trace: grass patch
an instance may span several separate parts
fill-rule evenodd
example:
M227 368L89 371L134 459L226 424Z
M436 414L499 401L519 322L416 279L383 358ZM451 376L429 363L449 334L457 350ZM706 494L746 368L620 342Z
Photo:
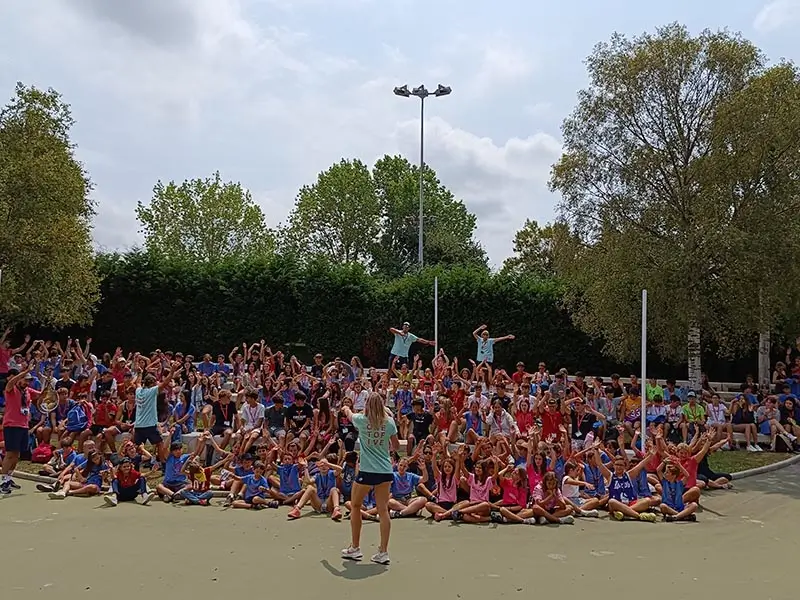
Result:
M741 451L718 451L710 455L708 460L710 468L716 472L729 473L734 473L768 465L784 460L792 455L785 453L761 452L760 453Z

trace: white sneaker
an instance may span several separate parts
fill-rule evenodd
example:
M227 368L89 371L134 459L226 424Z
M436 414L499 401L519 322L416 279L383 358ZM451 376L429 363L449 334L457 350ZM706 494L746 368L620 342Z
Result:
M759 451L751 444L748 444L746 448L747 451L750 452L755 452Z
M574 517L570 515L569 515L559 519L560 524L573 524L574 522Z
M106 494L103 498L106 505L106 506L113 507L118 505L118 500L115 495L111 494Z
M529 525L536 525L538 521L536 517L529 517L531 518L527 518L523 519L523 523Z
M538 517L536 517L537 521L537 524L542 525L546 525L548 522L546 518L542 516Z
M581 511L580 516L583 517L594 518L598 518L599 516L599 512L595 509L591 509L593 510L585 510Z
M797 437L794 435L790 433L786 433L786 437L787 437L793 442L797 441Z
M760 446L756 444L754 444L753 447L759 452L763 452L763 448Z
M156 497L156 493L154 491L150 491L145 494L145 495L141 503L143 505L147 505Z
M382 565L390 565L390 558L387 552L379 552L371 557L371 562Z
M49 499L59 500L61 499L65 499L66 497L66 492L63 490L60 491L52 492L48 494Z
M728 451L732 450L731 446L727 442L720 448L724 451Z
M347 547L341 551L342 558L350 560L359 561L363 559L363 554L360 548Z

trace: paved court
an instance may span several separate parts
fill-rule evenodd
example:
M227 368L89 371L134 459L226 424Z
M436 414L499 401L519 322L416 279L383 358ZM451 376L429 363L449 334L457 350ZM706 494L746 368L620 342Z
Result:
M796 597L800 532L800 464L778 472L737 482L737 489L705 496L698 524L617 523L606 520L580 520L573 526L551 527L437 524L421 520L393 521L390 567L342 562L337 554L348 541L349 522L335 523L319 515L287 523L284 510L253 512L213 507L177 507L156 502L150 507L124 505L108 510L99 499L49 500L25 481L22 492L0 500L0 564L3 594L21 592L26 597L76 598L81 597L129 598L178 596L184 598L257 597L311 599L367 598L376 593L382 598L478 599L527 598L544 594L552 598L667 598L671 600L694 597L776 599ZM366 554L374 548L378 533L376 524L366 524L363 545Z

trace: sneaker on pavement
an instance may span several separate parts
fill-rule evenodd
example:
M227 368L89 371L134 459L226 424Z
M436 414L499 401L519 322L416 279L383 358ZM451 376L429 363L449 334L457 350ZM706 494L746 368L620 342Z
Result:
M624 515L623 513L619 511L614 511L616 512L611 513L611 517L615 520L619 521L623 521L624 519Z
M111 494L106 494L103 498L106 505L107 506L112 507L117 506L118 502L118 500L115 495Z
M35 486L38 491L46 493L52 492L56 491L55 486L50 484L38 484Z
M347 547L341 551L342 558L350 560L359 561L363 559L363 554L360 548Z
M642 513L638 516L640 521L652 522L656 522L656 515L655 515L651 513Z
M570 515L566 516L559 519L559 523L562 524L574 524L574 517Z
M7 482L3 482L0 486L0 494L8 495L12 493L12 491L11 487Z
M296 507L295 507L287 513L287 518L292 519L292 520L300 518L301 514L300 509Z
M531 518L527 518L523 519L523 523L529 525L535 525L539 522L538 521L536 517L529 517Z
M145 494L141 504L146 506L147 505L156 497L156 493L152 491L150 491Z
M697 517L695 513L691 514L686 517L686 521L691 522L695 522L697 521Z
M391 512L390 510L390 518L393 519L399 518L402 516L401 512L396 510L392 510Z
M585 510L581 511L580 516L582 517L595 518L599 517L599 513L597 509L592 509L590 510Z
M675 522L676 520L674 515L664 515L663 520L666 522Z
M12 479L8 479L7 484L11 489L18 490L22 488Z
M387 552L379 552L371 557L371 562L382 565L386 565L390 564L390 558Z
M57 500L64 499L66 498L66 494L64 490L60 490L62 491L50 492L48 495L49 499Z

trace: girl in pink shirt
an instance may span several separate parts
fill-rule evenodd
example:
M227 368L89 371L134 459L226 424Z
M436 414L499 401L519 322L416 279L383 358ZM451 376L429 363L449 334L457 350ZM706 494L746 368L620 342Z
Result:
M531 507L533 514L539 524L551 523L556 524L570 524L574 523L573 510L565 501L558 487L558 482L555 473L548 471L541 482L534 488L532 496L533 503Z
M496 483L494 477L490 476L488 465L492 460L498 460L492 457L476 462L474 466L474 473L470 473L462 461L461 466L461 472L469 490L469 501L457 505L441 514L439 520L450 518L454 520L460 520L462 516L467 516L466 522L476 522L470 514L485 511L487 515L490 509L489 498L490 491ZM464 510L468 513L463 515Z
M455 459L446 455L446 451L442 451L442 447L436 443L433 450L432 470L436 484L436 499L427 503L425 509L433 516L436 521L440 520L445 512L454 508L457 503L457 491L459 480L460 465L462 456L458 453Z

